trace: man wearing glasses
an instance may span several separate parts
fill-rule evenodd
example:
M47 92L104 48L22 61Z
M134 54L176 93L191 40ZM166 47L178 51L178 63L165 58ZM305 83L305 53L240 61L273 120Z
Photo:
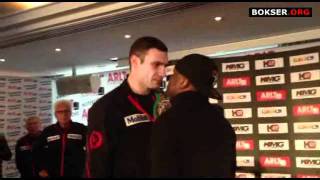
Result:
M47 127L43 131L39 138L34 144L33 151L35 158L35 163L36 169L41 169L38 173L40 177L82 177L84 172L85 154L86 135L87 127L79 123L72 122L71 118L72 112L72 107L70 101L64 100L60 100L55 103L54 110L57 123Z

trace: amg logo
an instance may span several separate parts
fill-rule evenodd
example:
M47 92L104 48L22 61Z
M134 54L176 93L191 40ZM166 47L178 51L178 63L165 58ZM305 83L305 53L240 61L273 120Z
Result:
M244 114L243 110L232 110L232 116L235 117L242 117Z
M304 90L298 91L296 92L296 96L303 96L312 95L316 95L317 93L317 89L307 89L309 90Z
M299 76L299 80L310 80L312 76L312 73L310 72L302 72L304 73L299 73L298 76Z
M236 64L230 64L226 65L226 69L229 70L233 70L244 69L245 68L245 64L243 63L240 63Z
M315 165L319 166L320 164L320 159L317 160L313 159L315 160L306 159L302 159L301 162L301 164L308 165Z
M284 147L284 142L265 142L263 146L266 147L279 148Z
M264 61L263 62L263 67L275 67L276 63L276 61L274 60L266 60Z
M259 80L263 83L264 82L268 82L268 83L272 82L276 82L280 81L281 77L282 76L266 76L268 77L263 77Z
M277 124L273 124L271 125L267 125L267 132L279 132L280 126Z

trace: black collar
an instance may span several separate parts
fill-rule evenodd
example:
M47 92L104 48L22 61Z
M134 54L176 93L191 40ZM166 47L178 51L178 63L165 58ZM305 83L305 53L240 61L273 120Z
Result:
M174 106L182 104L187 106L188 105L194 106L194 104L202 104L209 103L208 101L208 97L206 97L199 93L194 91L186 91L188 92L183 92L170 99L172 106Z

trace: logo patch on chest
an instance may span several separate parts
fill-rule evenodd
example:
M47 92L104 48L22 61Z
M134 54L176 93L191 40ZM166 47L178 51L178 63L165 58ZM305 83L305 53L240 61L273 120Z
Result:
M47 142L55 141L60 139L60 135L54 135L56 136L51 136L47 137Z
M24 146L22 146L20 147L20 151L25 151L33 149L32 148L32 146L28 145Z
M69 139L81 140L82 139L82 135L80 134L68 134L67 137Z
M146 115L142 114L134 114L132 115L131 115L124 117L125 123L127 127L141 123L146 122L150 122L150 121Z

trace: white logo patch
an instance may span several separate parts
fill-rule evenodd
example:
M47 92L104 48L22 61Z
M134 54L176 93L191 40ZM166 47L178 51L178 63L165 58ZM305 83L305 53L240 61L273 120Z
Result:
M30 146L21 146L20 149L22 151L31 150L33 148Z
M47 137L47 142L56 141L54 140L59 140L60 139L60 135L54 135L56 136L51 136Z
M69 139L82 140L82 135L80 134L68 134L67 137Z
M150 122L150 121L146 115L144 114L134 114L132 115L131 115L124 117L125 123L127 127L141 123L146 122Z

